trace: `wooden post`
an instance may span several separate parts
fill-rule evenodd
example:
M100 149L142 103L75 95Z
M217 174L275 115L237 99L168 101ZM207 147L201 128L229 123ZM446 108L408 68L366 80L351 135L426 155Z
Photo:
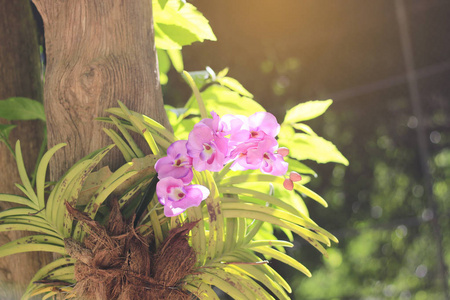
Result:
M47 53L47 65L44 95L47 119L49 147L62 142L69 144L57 153L50 165L51 180L57 180L78 160L89 153L113 142L100 130L104 125L93 118L105 115L104 109L117 106L117 100L121 100L129 109L148 115L167 125L167 119L164 110L158 72L154 39L151 0L33 0L43 18ZM124 162L117 150L106 158L106 162L114 169ZM142 140L141 149L149 149Z

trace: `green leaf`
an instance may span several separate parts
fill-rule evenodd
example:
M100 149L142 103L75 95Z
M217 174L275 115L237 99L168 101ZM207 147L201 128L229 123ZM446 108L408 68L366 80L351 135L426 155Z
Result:
M326 100L322 101L311 101L299 104L287 111L284 121L284 123L289 123L289 124L312 119L317 117L323 114L328 108L332 104L332 100Z
M328 141L321 137L317 136L313 136L306 134L298 133L289 139L285 138L279 140L279 145L291 149L289 156L293 157L299 160L303 160L308 159L313 160L319 163L335 162L343 164L347 166L349 164L348 160L344 157L334 144Z
M37 196L34 191L30 181L28 177L27 171L26 171L22 155L20 143L20 140L17 140L15 149L17 166L20 178L27 193L26 194L34 204L38 205L38 200Z
M9 120L33 120L37 119L41 120L45 122L46 120L43 104L37 101L31 99L20 97L13 97L5 100L0 101L0 117Z
M269 247L255 247L254 250L264 255L266 255L278 260L293 267L302 272L309 277L313 276L312 275L308 269L303 265L294 259L285 254L278 251Z
M12 220L6 219L1 221L6 223L4 223L0 224L0 232L22 231L29 231L38 233L47 234L53 236L58 236L58 234L54 231L48 228L39 225L42 225L40 224L34 224L30 222L27 221L29 220L22 220L22 222L19 221L21 220Z
M288 172L294 171L301 174L309 174L315 176L313 177L317 177L317 173L313 170L304 164L295 159L289 157L285 157L284 160L288 163L289 167L288 168Z
M201 118L196 117L195 118L185 119L183 120L175 126L174 127L174 133L177 138L181 140L187 140L190 132L191 132L195 124L199 122Z
M317 136L317 134L313 131L311 127L305 124L301 123L295 123L297 124L293 124L292 127L298 130L300 130L310 135Z
M202 42L206 39L215 41L216 39L207 19L192 5L188 3L181 6L181 2L178 0L169 0L163 7L158 3L154 3L158 0L153 0L153 12L155 27L155 34L156 46L161 49L180 49L182 46L189 45L197 41ZM172 40L172 46L169 41Z
M11 132L16 126L17 125L7 124L0 124L0 140L3 140L4 137L5 142L9 140L9 136Z
M160 5L162 9L164 9L168 1L169 0L158 0L159 4Z
M210 74L205 70L200 70L202 71L191 71L187 73L191 76L195 83L198 89L201 89L207 82L210 78ZM188 84L190 84L189 83L185 74L182 74L183 79L185 79Z
M58 253L63 255L67 254L66 253L63 240L56 237L51 236L47 235L33 235L29 236L26 236L4 244L0 248L0 257L3 257L14 254L28 252L41 251Z
M220 300L220 299L211 287L211 286L198 280L192 280L187 283L187 284L183 286L183 288L197 297L201 300L205 299L216 300Z
M15 195L4 194L0 194L0 201L8 202L25 205L31 207L29 208L33 208L38 209L38 205L27 198Z
M45 207L45 200L44 193L46 174L47 169L49 162L51 158L56 152L58 150L66 145L67 144L61 143L57 145L56 145L46 152L46 154L42 157L41 161L37 170L36 181L36 185L37 195L38 197L39 209L41 209Z
M154 23L154 32L155 42L156 48L161 49L181 49L182 47L181 45L174 41L165 33L161 29L158 24Z
M170 65L170 63L169 56L168 56L166 51L159 49L157 49L157 54L159 71L163 73L167 73L169 71L171 63Z
M220 78L224 77L228 74L229 68L226 68L220 71L219 72L217 75L218 78Z
M217 113L221 116L227 114L236 114L240 115L249 116L256 112L265 110L261 105L252 99L244 96L240 96L239 93L232 91L225 87L216 85L213 85L201 93L202 98L206 108L207 112L215 111ZM191 101L193 109L198 109L198 105Z
M28 299L28 298L33 291L42 286L42 285L35 284L34 282L45 278L53 271L59 268L66 266L75 264L76 260L68 257L64 257L56 260L48 264L43 267L38 271L36 273L31 280L24 295L23 294L22 299Z
M241 83L239 83L236 79L229 77L225 77L221 78L218 78L217 81L218 82L222 85L225 86L234 91L237 92L242 95L251 98L253 98L253 95L247 90L243 87Z
M176 49L168 49L167 52L168 55L172 64L176 71L180 73L184 70L184 66L182 54L180 50Z

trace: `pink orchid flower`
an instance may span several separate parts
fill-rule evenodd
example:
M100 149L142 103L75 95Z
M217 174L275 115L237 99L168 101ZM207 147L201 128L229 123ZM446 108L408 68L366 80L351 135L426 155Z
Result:
M280 130L280 126L277 121L275 116L270 113L266 112L258 112L251 115L248 119L248 129L250 132L249 138L254 139L263 139L265 135L275 138L278 134Z
M168 217L176 216L180 214L190 207L199 206L201 202L209 196L210 192L206 187L199 185L184 185L184 183L181 179L177 179L170 177L163 178L157 183L156 190L159 202L164 206L164 214Z
M215 136L219 138L226 138L228 141L228 152L225 159L225 164L229 159L229 154L234 148L239 143L247 141L249 133L246 125L247 121L247 117L240 115L234 115L228 114L220 117L213 111L211 111L212 119L204 119L200 121L202 123L206 125L211 128Z
M266 135L264 139L257 143L253 142L245 143L240 145L235 149L239 153L235 161L230 168L232 170L237 170L260 169L264 173L271 174L277 176L284 175L287 171L288 165L284 160L282 155L273 152L277 149L278 143L274 138Z
M194 127L189 136L186 146L187 150L187 154L193 158L193 167L198 171L202 171L206 170L218 172L223 168L224 163L228 150L228 139L215 134L213 130L207 125L203 123L197 123Z
M167 156L159 159L155 165L155 169L158 174L158 178L161 179L167 177L172 177L178 179L182 179L185 184L189 183L193 180L192 163L192 159L187 153L186 145L187 141L185 140L181 140L175 142L171 144L167 150Z

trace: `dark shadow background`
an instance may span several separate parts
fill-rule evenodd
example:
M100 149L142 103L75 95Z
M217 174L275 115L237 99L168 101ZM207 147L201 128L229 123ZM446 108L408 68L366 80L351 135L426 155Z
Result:
M246 0L208 1L190 1L208 18L219 41L192 45L183 50L186 69L190 71L211 67L216 71L229 67L229 75L239 80L265 108L282 118L286 110L299 103L309 100L333 98L334 103L325 115L308 123L317 133L334 142L351 163L349 167L333 164L320 165L306 161L320 176L309 185L328 200L330 207L326 209L307 199L312 218L340 238L340 243L330 248L330 259L323 259L318 252L298 239L290 253L294 255L313 272L311 280L295 270L277 263L272 263L289 281L294 290L292 299L448 299L448 284L447 267L450 263L449 242L450 150L450 2L442 0L339 0ZM185 103L189 90L176 73L172 71L168 86L164 88L166 102L181 105Z

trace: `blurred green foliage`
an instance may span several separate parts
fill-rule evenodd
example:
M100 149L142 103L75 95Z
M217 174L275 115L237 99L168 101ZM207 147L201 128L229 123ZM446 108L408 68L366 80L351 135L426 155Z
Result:
M323 259L306 243L296 240L294 249L289 249L288 253L302 259L313 274L312 278L302 278L279 265L275 265L296 289L293 299L443 299L444 295L437 257L438 244L431 225L434 216L429 203L418 151L417 134L418 118L413 115L407 87L394 1L349 0L344 2L280 0L275 7L271 1L249 0L245 2L230 0L225 3L203 2L196 5L210 21L219 40L215 44L195 45L183 51L187 69L201 69L206 63L215 69L229 67L231 75L239 80L267 110L282 116L288 108L310 99L335 99L334 103L324 116L305 122L314 132L335 144L350 161L350 165L305 163L320 175L311 181L312 188L329 201L330 205L325 211L318 205L308 206L312 218L338 236L340 243L329 251L330 259ZM450 173L450 91L448 66L450 47L446 34L450 27L450 3L442 1L405 2L409 22L424 117L425 133L430 153L429 161L432 178L432 193L437 203L443 238L442 242L446 265L450 265L449 217ZM173 103L184 102L175 86L182 87L184 83L174 81L163 89L167 99Z

